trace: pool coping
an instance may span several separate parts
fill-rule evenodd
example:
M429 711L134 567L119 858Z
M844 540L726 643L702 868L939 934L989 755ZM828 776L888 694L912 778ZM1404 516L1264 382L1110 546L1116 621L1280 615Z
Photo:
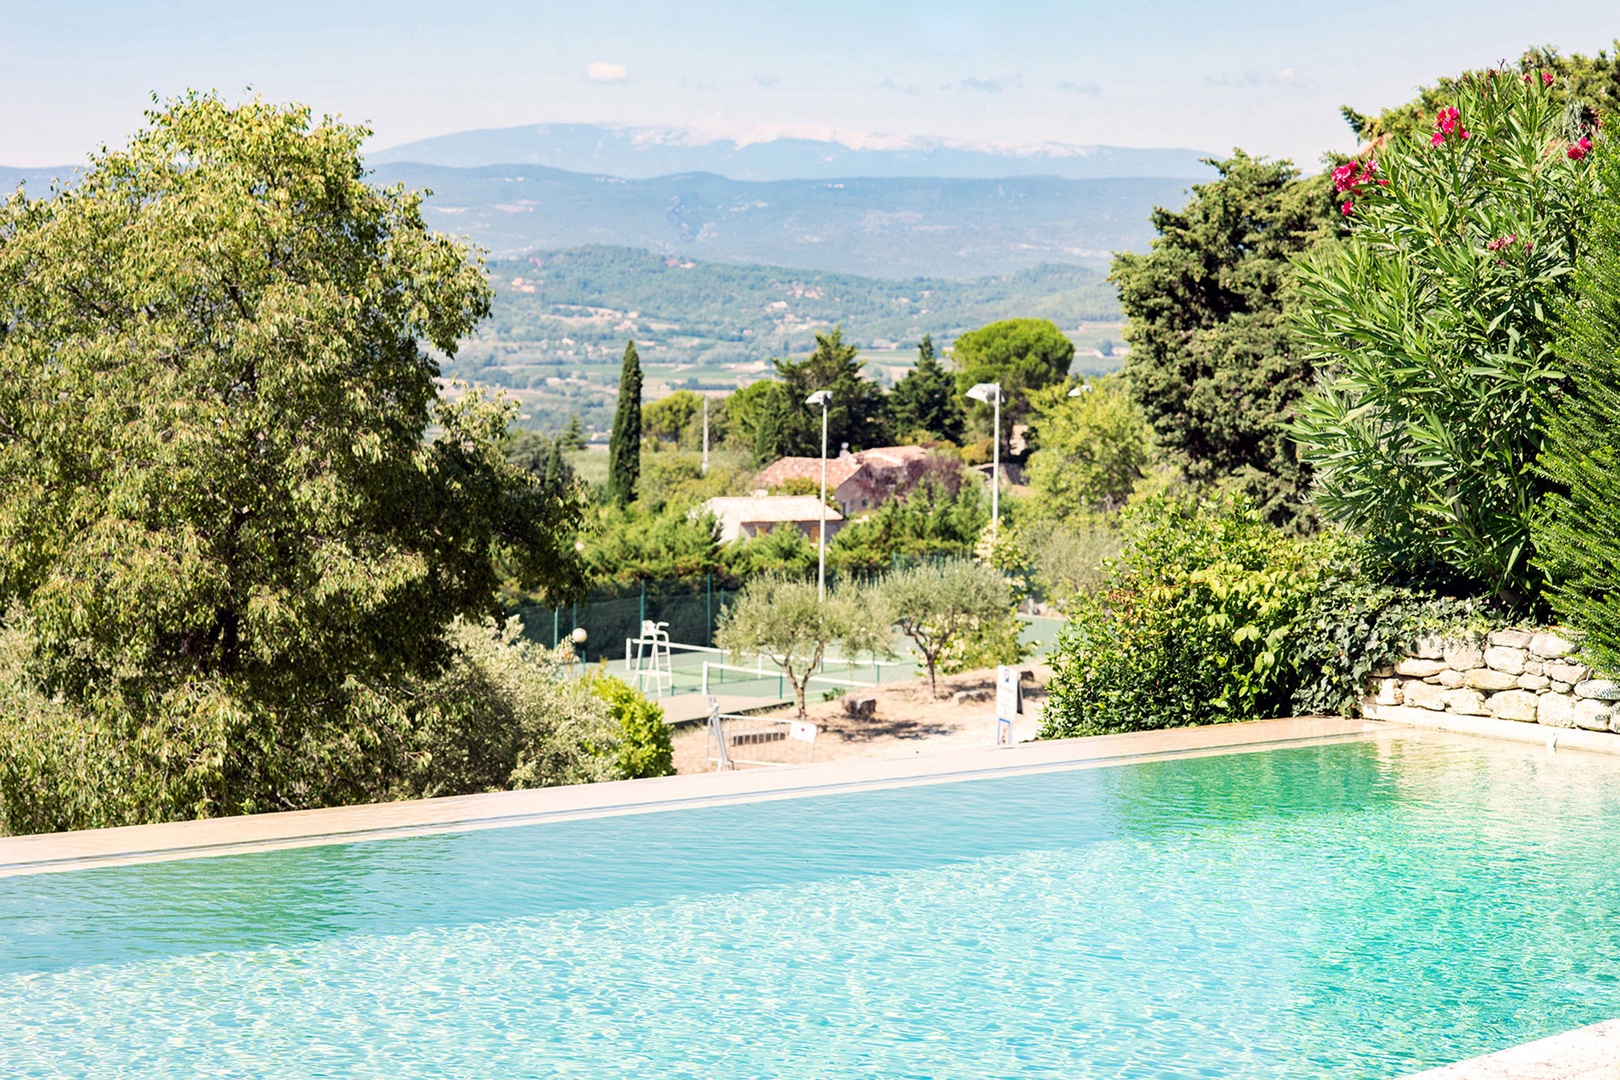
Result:
M1409 1076L1403 1080L1615 1080L1620 1077L1620 1019L1613 1019Z
M1419 734L1412 728L1361 719L1310 717L1184 728L883 757L449 797L0 838L0 877L205 857L612 816L990 778L1381 737Z

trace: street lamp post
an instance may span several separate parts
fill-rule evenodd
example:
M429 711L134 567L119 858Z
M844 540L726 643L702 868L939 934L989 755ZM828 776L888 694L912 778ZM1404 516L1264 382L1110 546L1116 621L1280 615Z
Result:
M828 390L819 390L808 396L805 403L811 406L820 405L822 409L820 525L818 531L818 602L825 602L825 576L826 542L828 416L828 408L831 396Z
M999 426L1000 409L1002 398L1001 388L995 383L981 383L973 386L966 394L969 398L994 405L993 451L992 494L992 542L994 543L998 535L999 523L999 452L1000 447Z

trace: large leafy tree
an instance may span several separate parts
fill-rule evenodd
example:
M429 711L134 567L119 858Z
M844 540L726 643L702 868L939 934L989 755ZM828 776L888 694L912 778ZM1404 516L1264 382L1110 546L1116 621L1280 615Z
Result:
M930 335L926 335L918 345L918 359L914 368L903 377L890 392L888 404L892 427L897 439L911 439L921 436L954 442L961 441L964 418L954 379L939 360Z
M1560 365L1570 378L1566 392L1554 399L1546 420L1547 438L1538 464L1553 486L1545 501L1545 514L1534 522L1533 535L1542 565L1551 582L1550 599L1554 610L1585 633L1585 649L1607 672L1620 672L1620 516L1620 369L1620 210L1614 195L1620 191L1620 154L1606 141L1596 164L1597 184L1586 189L1587 247L1572 290L1576 300L1568 307L1558 348Z
M1316 500L1326 514L1390 546L1406 563L1430 565L1478 583L1508 602L1531 603L1543 583L1533 558L1530 523L1548 485L1533 467L1543 439L1543 404L1557 393L1562 376L1555 359L1556 313L1570 294L1585 209L1594 205L1589 152L1595 128L1539 79L1500 71L1462 84L1425 131L1390 139L1377 154L1344 165L1334 177L1353 227L1344 242L1320 248L1301 264L1296 322L1303 353L1329 381L1304 404L1295 432L1317 478Z
M806 398L818 389L832 392L828 410L828 453L837 454L844 443L856 450L884 444L888 438L886 405L881 388L863 375L857 347L843 342L839 327L830 332L816 334L816 348L804 360L776 359L777 387L756 430L766 431L755 446L762 459L785 455L818 456L821 450L821 410L804 405Z
M1156 209L1151 220L1158 234L1149 252L1118 255L1111 270L1128 320L1125 335L1131 346L1125 367L1130 386L1160 444L1193 483L1231 487L1249 496L1275 524L1302 524L1308 513L1309 478L1285 429L1313 380L1311 365L1292 344L1283 309L1290 260L1333 232L1338 214L1327 177L1302 178L1289 162L1254 158L1240 151L1224 161L1212 161L1218 179L1194 186L1191 201L1180 211Z
M1001 438L1006 444L1014 423L1022 422L1030 412L1030 393L1066 380L1073 359L1074 346L1057 325L1046 319L1022 318L997 321L956 338L953 348L957 388L962 395L977 383L997 382L1003 393ZM979 429L989 435L993 413L992 406L975 401L970 402L969 417Z
M633 342L628 342L623 356L615 416L610 436L608 494L617 505L623 506L635 500L639 478L642 428L642 399L643 380L638 354Z
M202 777L180 796L192 814L315 803L369 790L367 752L396 721L382 706L402 680L433 675L453 654L446 629L456 616L488 610L498 586L497 562L527 586L562 594L577 585L576 557L567 544L581 511L507 462L501 450L509 414L470 394L453 403L439 397L430 345L448 354L488 307L489 287L463 247L424 228L417 194L368 185L359 149L367 131L258 101L233 109L214 97L191 95L152 115L127 148L96 155L75 184L41 200L12 196L0 210L0 598L23 641L22 674L64 706L119 718L112 740Z

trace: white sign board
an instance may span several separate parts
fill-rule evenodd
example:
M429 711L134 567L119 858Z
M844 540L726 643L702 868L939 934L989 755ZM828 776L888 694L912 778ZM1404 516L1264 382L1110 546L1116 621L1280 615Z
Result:
M817 725L807 722L793 721L790 726L787 738L814 744L818 733Z
M1020 670L1012 666L1002 665L997 668L996 699L996 714L998 719L1012 721L1020 711Z

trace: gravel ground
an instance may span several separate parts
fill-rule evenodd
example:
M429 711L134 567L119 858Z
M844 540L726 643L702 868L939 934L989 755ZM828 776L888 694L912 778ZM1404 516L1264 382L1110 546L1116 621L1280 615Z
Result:
M931 700L926 679L891 684L861 692L877 698L875 714L867 720L846 716L840 701L822 702L812 699L808 705L809 720L819 727L813 760L900 757L948 749L992 745L995 725L993 668L939 678L939 699ZM758 724L762 741L732 747L733 758L790 763L810 761L809 744L770 737L783 730L781 725ZM701 723L680 726L674 737L675 765L679 773L708 771L706 727ZM1035 664L1033 681L1024 679L1024 711L1013 728L1017 742L1036 738L1050 670ZM765 715L791 719L796 712L790 707ZM957 700L958 693L981 696L981 700Z

